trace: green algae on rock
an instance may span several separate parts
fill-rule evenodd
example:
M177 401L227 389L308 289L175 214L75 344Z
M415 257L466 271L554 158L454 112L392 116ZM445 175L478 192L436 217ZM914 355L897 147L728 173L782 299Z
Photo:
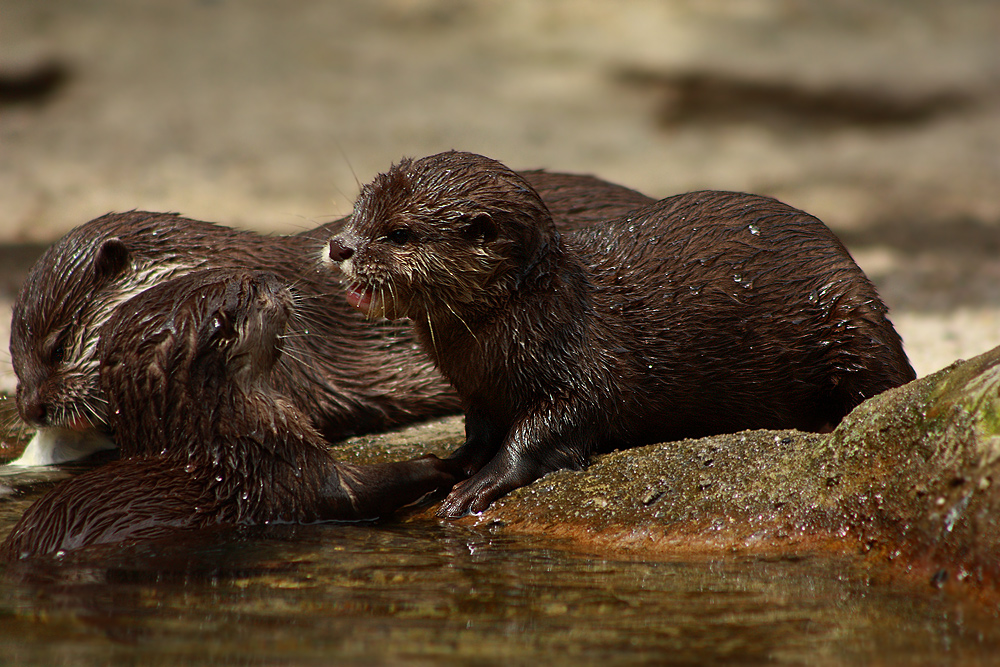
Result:
M827 455L838 457L842 464L857 472L852 492L841 495L841 509L868 547L890 558L899 558L910 569L929 570L935 585L951 580L997 591L1000 579L1000 489L992 483L1000 471L1000 437L998 431L1000 404L1000 347L970 360L959 362L939 372L869 401L849 416L826 443Z

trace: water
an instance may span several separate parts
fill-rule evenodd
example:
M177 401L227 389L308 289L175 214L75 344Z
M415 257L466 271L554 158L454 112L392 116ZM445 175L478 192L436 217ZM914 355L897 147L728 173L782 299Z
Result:
M401 664L682 664L993 664L1000 648L1000 624L994 612L921 584L897 580L849 555L773 558L727 554L689 560L643 559L586 552L557 540L495 533L422 518L379 525L280 526L190 534L162 543L90 550L59 559L0 565L0 665L135 665L216 664L220 665ZM65 476L66 472L15 472L0 476L0 485L17 491L0 495L0 537L6 534L30 503Z
M554 541L497 535L431 522L375 526L341 525L279 526L249 531L227 531L121 550L111 549L51 561L7 566L0 579L0 636L5 664L241 664L516 663L539 660L545 663L765 663L856 664L880 657L913 664L987 662L1000 646L1000 629L990 616L931 590L872 580L847 557L766 560L726 556L698 561L639 561L582 553Z

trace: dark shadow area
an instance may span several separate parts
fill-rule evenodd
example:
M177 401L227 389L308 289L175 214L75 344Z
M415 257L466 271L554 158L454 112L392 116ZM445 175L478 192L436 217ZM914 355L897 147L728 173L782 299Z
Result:
M968 218L945 220L912 219L906 218L874 222L861 228L836 231L838 236L848 247L888 246L905 253L920 253L927 252L952 256L957 262L971 259L994 260L1000 262L1000 222L992 224Z
M917 124L971 107L975 100L971 95L956 91L944 91L908 96L872 88L856 88L845 86L831 86L827 88L810 88L786 81L746 78L720 72L698 71L660 72L636 68L623 68L613 75L622 83L658 94L661 98L657 111L658 123L667 128L688 124L753 123L778 127L785 131L797 129L832 129L849 126L881 128Z
M48 102L71 79L72 71L65 63L54 61L40 63L20 72L9 69L0 69L0 107L20 104L42 104Z

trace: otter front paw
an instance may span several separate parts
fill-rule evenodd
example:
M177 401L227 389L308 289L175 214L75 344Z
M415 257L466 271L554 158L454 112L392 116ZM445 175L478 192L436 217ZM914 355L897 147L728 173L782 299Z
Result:
M480 473L456 485L443 502L437 513L438 517L449 518L457 518L470 514L477 514L483 512L496 500L522 485L509 479Z

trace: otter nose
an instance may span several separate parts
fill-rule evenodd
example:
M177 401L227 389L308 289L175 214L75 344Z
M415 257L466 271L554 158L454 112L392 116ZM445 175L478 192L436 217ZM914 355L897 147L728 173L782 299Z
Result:
M342 239L335 237L329 241L329 255L331 260L337 262L341 262L346 260L353 256L355 249L345 244Z
M32 426L39 427L45 425L48 411L47 406L43 401L38 399L34 400L19 401L19 410L21 418L28 424Z

